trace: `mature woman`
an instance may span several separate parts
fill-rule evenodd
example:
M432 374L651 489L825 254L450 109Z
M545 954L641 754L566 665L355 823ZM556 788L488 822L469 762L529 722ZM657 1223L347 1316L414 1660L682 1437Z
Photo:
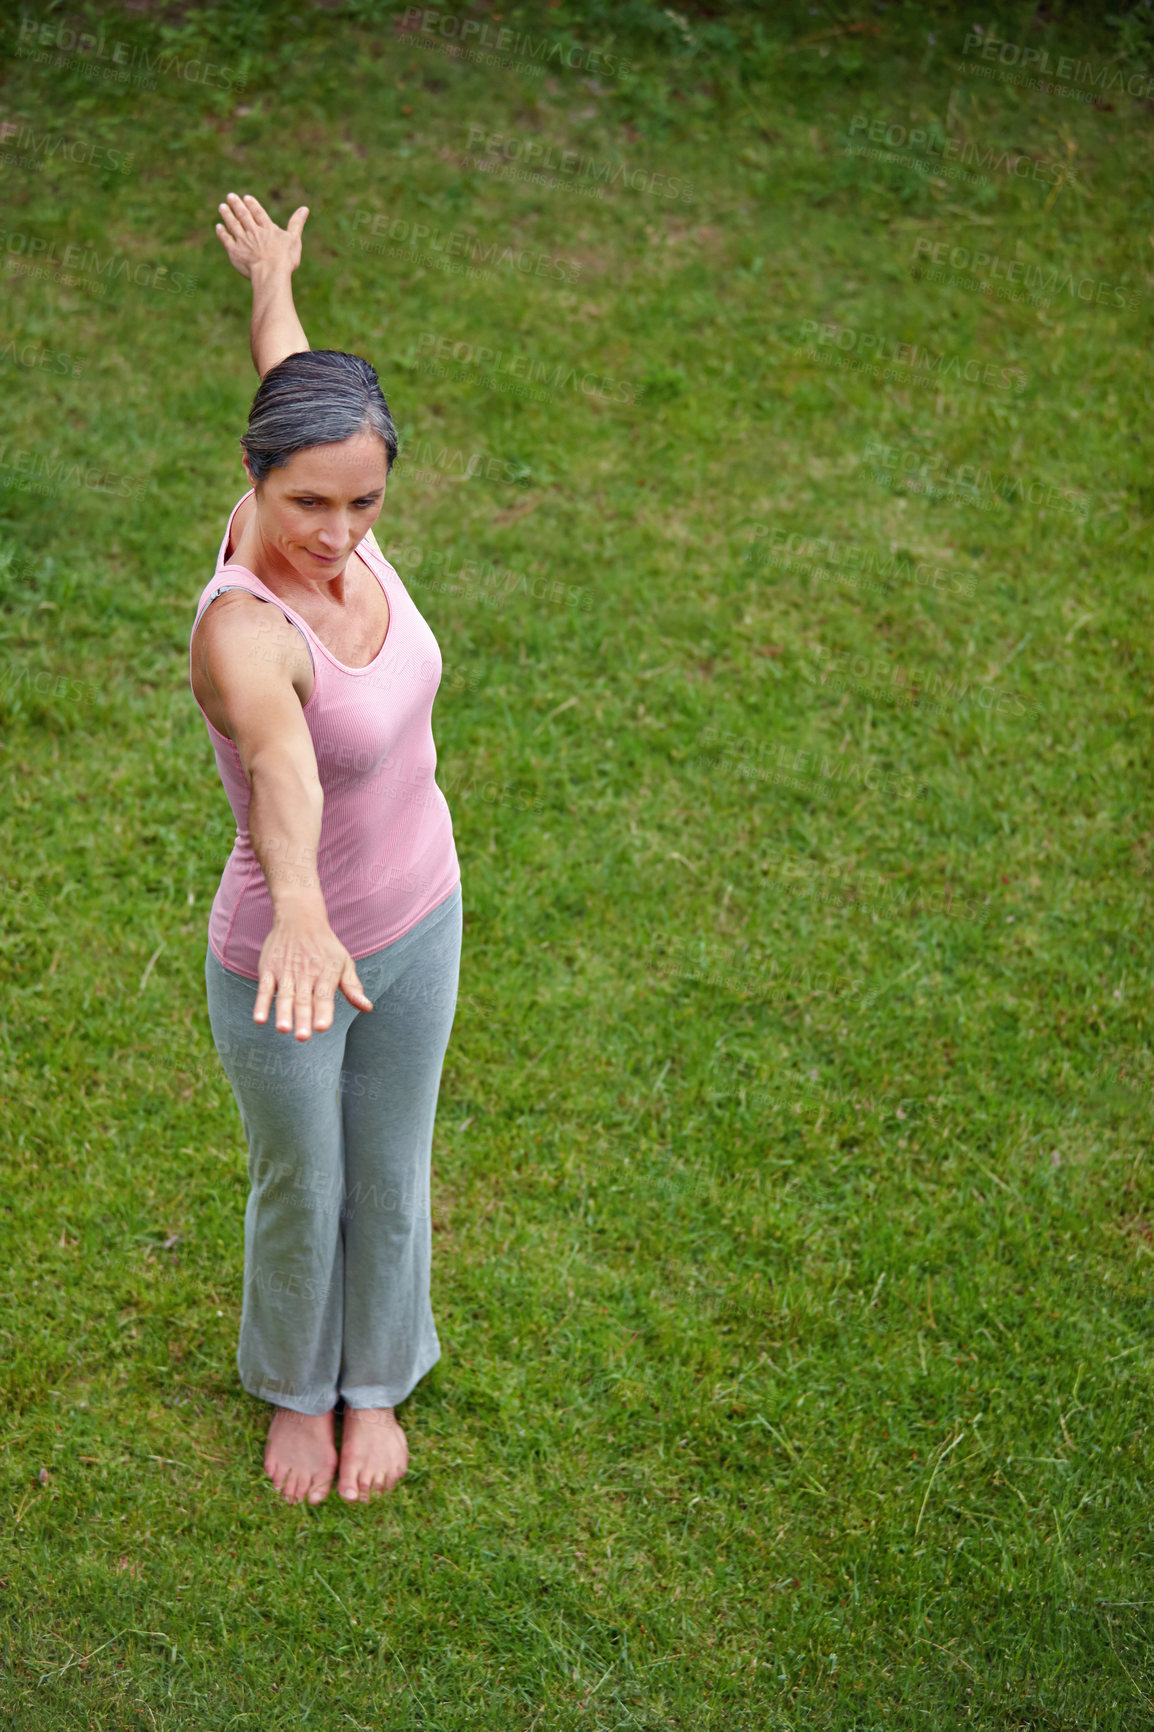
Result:
M237 1362L244 1389L273 1405L264 1469L288 1502L323 1500L336 1472L341 1497L364 1500L395 1485L407 1469L407 1443L393 1412L441 1355L430 1303L430 1156L438 1089L456 1005L462 922L460 875L449 809L435 782L431 711L443 668L436 639L372 534L397 448L396 432L372 365L350 353L310 350L291 298L307 206L279 229L254 197L229 194L216 230L232 264L252 282L251 352L261 381L241 443L250 490L231 511L212 578L200 596L190 642L190 677L238 829L210 914L205 981L213 1039L237 1099L249 1152L244 1291ZM333 1426L338 1400L344 1405L339 1463Z

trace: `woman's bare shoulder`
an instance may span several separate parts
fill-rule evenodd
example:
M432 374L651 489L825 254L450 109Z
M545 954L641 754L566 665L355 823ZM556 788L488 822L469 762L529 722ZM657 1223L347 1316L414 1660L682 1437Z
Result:
M231 572L226 568L219 573L220 585L217 592L211 596L196 624L193 640L194 650L204 665L221 643L235 639L237 629L247 631L251 625L262 635L278 633L278 621L290 630L289 623L278 609L271 607L265 599L244 586L245 572ZM235 581L240 587L226 587Z

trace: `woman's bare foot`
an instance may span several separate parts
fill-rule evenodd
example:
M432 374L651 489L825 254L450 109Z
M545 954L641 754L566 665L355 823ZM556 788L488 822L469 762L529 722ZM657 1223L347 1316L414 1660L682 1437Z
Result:
M307 1498L310 1503L318 1503L326 1497L338 1466L332 1411L315 1417L277 1407L270 1424L264 1462L265 1470L276 1488L288 1502L295 1503Z
M408 1469L408 1451L406 1438L395 1417L393 1409L352 1409L345 1407L339 1466L338 1492L342 1498L367 1502L374 1493L393 1489Z

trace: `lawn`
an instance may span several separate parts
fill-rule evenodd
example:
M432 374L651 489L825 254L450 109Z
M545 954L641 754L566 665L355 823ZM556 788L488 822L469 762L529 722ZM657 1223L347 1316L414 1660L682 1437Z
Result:
M4 1373L0 1708L17 1729L715 1729L719 1732L1124 1732L1154 1724L1151 1305L1152 1240L1150 463L1154 34L1144 12L841 2L667 11L644 0L435 11L367 1L48 7L4 22L0 337L0 706ZM187 672L192 613L244 480L237 443L254 389L246 290L212 232L225 193L254 191L278 221L310 205L295 299L311 344L366 354L378 369L403 445L376 534L442 647L434 732L463 874L462 980L434 1136L434 1308L444 1356L401 1410L413 1464L398 1490L367 1505L285 1506L260 1468L269 1410L240 1389L234 1359L243 1279L244 1133L207 1024L206 921L234 828Z

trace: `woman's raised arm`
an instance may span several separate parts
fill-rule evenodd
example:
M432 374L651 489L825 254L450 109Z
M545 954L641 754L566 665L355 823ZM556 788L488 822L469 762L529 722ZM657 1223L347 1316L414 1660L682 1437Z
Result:
M233 266L251 282L253 295L250 343L252 357L260 378L288 355L309 350L310 345L294 308L291 277L301 259L303 227L308 215L308 206L297 207L284 230L272 222L254 195L229 193L226 202L219 206L223 219L215 228Z

